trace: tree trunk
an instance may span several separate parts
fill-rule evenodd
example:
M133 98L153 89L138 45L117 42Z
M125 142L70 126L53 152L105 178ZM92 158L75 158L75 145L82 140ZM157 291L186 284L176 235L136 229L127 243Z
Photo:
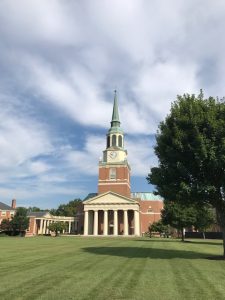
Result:
M223 235L223 256L225 260L225 226L224 226L222 227L221 227Z
M184 228L181 228L182 243L183 241L184 243Z
M223 256L225 260L225 213L223 213L223 209L219 208L220 209L216 208L216 212L217 220L218 223L221 228L223 235Z
M203 239L205 239L205 232L203 230L202 235L203 233Z

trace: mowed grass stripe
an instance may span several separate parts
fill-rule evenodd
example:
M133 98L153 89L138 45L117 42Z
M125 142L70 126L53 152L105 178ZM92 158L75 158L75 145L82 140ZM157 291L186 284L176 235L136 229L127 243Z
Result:
M86 279L88 271L95 267L96 269L98 263L104 264L104 259L97 261L91 259L87 262L87 257L83 255L83 253L79 248L80 254L79 256L74 249L74 242L71 249L70 247L65 248L64 245L56 245L59 247L49 248L43 248L43 244L34 260L31 255L28 262L24 265L24 258L21 258L22 264L18 265L18 258L15 266L11 266L8 271L10 273L15 271L14 275L19 271L18 268L20 265L20 274L21 272L21 267L23 270L23 276L18 278L17 282L15 282L15 289L22 287L21 290L25 298L27 294L23 290L32 285L32 291L35 296L39 291L41 287L42 293L46 292L45 291L46 285L52 288L52 282L55 286L59 286L63 282L64 282L68 275L72 277L75 273L79 274L77 279L82 280ZM3 278L1 285L5 287L0 294L0 297L3 296L8 289L8 280ZM64 239L59 242L65 242L67 246L68 240ZM66 251L61 252L63 248ZM32 252L32 255L35 255L35 252ZM77 272L78 269L81 272ZM57 242L60 240L58 238ZM81 275L84 273L84 276Z
M0 238L0 299L81 299L168 299L224 299L225 291L225 261L206 260L206 256L222 254L221 241L207 241L197 240L186 244L176 240L164 239L140 239L63 237L57 238L45 237L29 238Z

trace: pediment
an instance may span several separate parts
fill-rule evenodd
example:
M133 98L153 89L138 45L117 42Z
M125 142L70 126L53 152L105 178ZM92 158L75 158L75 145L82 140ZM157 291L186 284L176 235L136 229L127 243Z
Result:
M53 218L53 216L48 212L46 212L46 215L45 213L43 217L46 218Z
M94 197L83 202L83 203L88 205L91 204L138 204L138 201L132 199L118 194L113 192L106 192L108 193L101 194Z

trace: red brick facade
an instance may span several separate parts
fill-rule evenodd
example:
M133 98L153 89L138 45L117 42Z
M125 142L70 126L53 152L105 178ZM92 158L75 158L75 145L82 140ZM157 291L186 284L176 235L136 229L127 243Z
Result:
M130 197L130 173L128 165L116 165L110 164L112 165L103 165L105 166L100 165L99 168L98 192L98 194L101 194L110 191L114 192L127 197ZM110 168L114 168L116 172L115 177L115 179L110 179Z
M159 221L161 217L161 211L163 208L163 204L162 200L150 200L152 201L146 200L141 200L139 201L140 205L140 213L141 229L141 233L147 232L148 230L149 225L153 223L154 222Z
M7 220L11 220L15 214L16 204L16 200L14 199L13 198L11 207L1 202L0 203L0 225L2 221L2 220L7 219Z

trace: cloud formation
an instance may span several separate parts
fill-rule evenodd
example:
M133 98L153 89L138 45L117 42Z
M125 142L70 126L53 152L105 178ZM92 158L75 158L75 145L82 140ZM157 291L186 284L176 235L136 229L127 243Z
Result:
M187 1L108 0L60 1L30 0L21 0L18 4L13 0L1 0L0 5L0 103L1 107L0 142L0 176L2 184L0 188L0 196L9 199L14 196L21 198L21 203L31 205L40 201L40 206L55 206L58 202L90 192L96 182L98 160L105 145L105 134L110 121L114 88L118 89L120 114L123 129L127 133L126 142L133 176L146 177L149 167L157 163L153 151L154 137L158 124L167 114L177 94L197 93L202 87L206 95L223 97L225 93L224 77L225 65L223 32L225 27L225 2L220 0L213 3L209 0Z

